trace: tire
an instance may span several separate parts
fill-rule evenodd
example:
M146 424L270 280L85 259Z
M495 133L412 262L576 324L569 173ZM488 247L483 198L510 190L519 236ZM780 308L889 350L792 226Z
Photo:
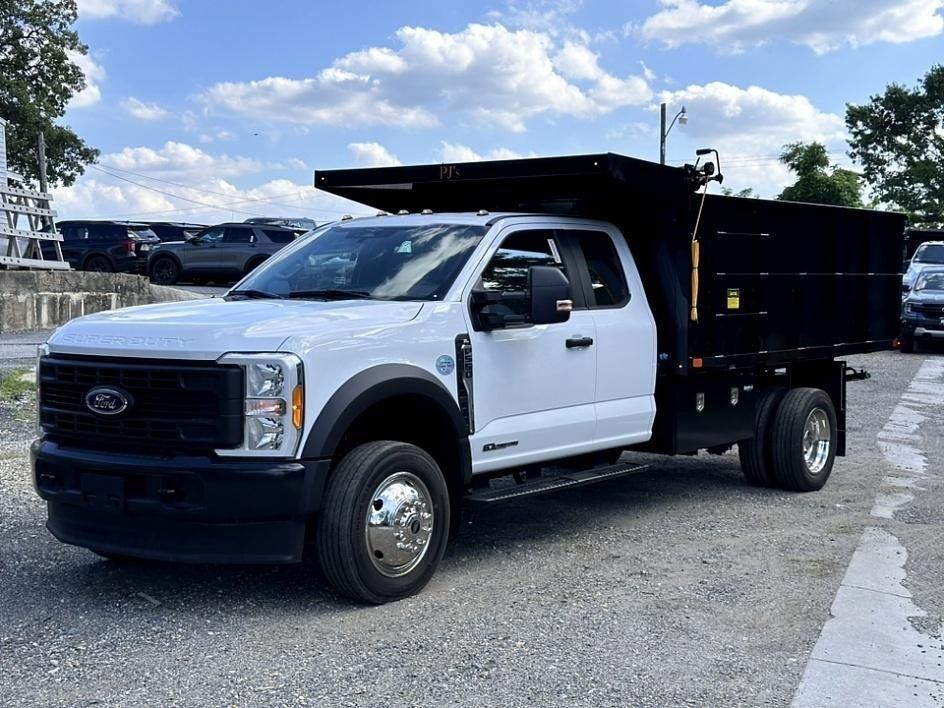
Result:
M830 476L835 459L837 440L837 420L832 400L823 390L811 388L797 388L789 391L784 397L776 413L771 430L773 467L779 486L786 490L802 492L816 491L822 488Z
M171 256L159 256L151 263L150 270L150 278L151 282L162 285L172 285L176 283L180 276L180 267L176 261Z
M266 256L260 258L256 258L248 262L244 270L244 275L250 273L267 260Z
M915 350L915 343L914 336L910 334L905 334L903 333L900 338L900 351L903 353L913 353Z
M761 487L776 487L778 483L774 470L771 452L771 425L780 404L786 394L786 388L773 388L763 391L757 403L753 438L738 442L738 448L741 468L747 482L751 485Z
M443 555L450 526L449 492L443 475L433 458L416 446L395 441L377 441L361 445L346 454L328 478L316 530L316 551L320 566L329 583L340 593L352 599L374 604L383 604L416 594L430 581ZM392 536L395 530L405 534L413 549L400 549ZM418 510L409 508L409 504L418 500L424 505ZM399 524L389 525L391 512ZM389 511L381 515L385 505Z
M113 272L114 270L110 260L106 256L100 255L93 255L86 260L84 266L84 270L92 272Z

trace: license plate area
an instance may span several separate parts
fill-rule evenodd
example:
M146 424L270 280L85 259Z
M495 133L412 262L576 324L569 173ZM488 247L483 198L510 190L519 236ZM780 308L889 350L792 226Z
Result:
M81 473L80 478L80 489L83 502L90 508L106 511L123 512L125 505L125 478L120 476L90 473Z

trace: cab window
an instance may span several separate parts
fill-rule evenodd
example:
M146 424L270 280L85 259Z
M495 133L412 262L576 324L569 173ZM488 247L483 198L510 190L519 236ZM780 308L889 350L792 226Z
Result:
M479 285L480 289L503 292L523 292L527 290L529 268L533 266L548 266L557 268L566 275L565 268L561 258L559 245L552 232L544 230L514 232L505 238L483 271ZM525 299L504 301L501 307L509 309L505 314L529 315L529 303Z
M625 274L613 241L608 233L594 231L575 231L570 233L585 261L590 285L589 302L590 308L620 307L629 300L629 291Z

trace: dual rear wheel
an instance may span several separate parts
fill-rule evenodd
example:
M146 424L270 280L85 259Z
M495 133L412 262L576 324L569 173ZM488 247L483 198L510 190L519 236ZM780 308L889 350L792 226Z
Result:
M804 492L819 490L824 486L832 471L836 453L838 433L836 412L831 399L823 390L812 388L799 388L793 389L771 388L762 393L756 409L754 438L738 443L742 470L748 482L756 486L778 487L792 491Z

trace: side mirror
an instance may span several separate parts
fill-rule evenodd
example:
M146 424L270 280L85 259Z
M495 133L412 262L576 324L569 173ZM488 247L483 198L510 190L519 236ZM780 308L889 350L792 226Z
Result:
M490 290L474 290L471 295L471 313L476 331L491 331L512 326L524 326L536 324L548 324L568 321L573 308L569 282L559 269L546 266L531 266L528 271L526 290L505 292Z
M563 273L556 267L544 266L531 266L528 273L528 290L530 305L531 324L549 324L565 322L569 320L573 305L569 281Z

